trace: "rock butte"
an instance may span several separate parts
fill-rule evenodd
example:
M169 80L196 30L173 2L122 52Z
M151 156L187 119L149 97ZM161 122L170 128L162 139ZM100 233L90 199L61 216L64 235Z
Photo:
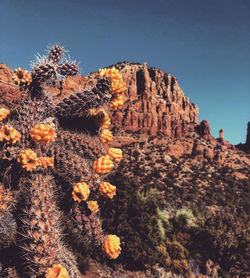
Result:
M133 64L125 62L115 64L115 67L119 69L128 88L126 95L127 100L123 107L124 112L123 113L119 111L113 113L113 123L126 131L136 131L143 134L154 136L160 133L173 137L179 137L183 135L187 132L187 124L191 122L194 123L198 123L198 115L199 111L197 106L189 101L179 86L176 78L175 77L156 68L148 67L146 63L142 64Z

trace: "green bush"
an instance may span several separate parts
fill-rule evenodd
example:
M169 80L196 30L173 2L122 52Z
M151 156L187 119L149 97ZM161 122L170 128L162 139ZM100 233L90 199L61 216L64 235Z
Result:
M161 234L157 219L157 211L158 203L156 191L152 190L147 194L143 194L139 193L139 187L137 183L125 176L122 176L117 174L117 175L110 178L111 183L117 186L117 196L115 196L111 202L109 201L102 211L102 215L104 219L103 226L110 234L114 232L121 238L122 252L120 257L117 261L122 260L128 267L139 268L143 268L147 265L152 265L158 262L158 253L156 247L161 243Z

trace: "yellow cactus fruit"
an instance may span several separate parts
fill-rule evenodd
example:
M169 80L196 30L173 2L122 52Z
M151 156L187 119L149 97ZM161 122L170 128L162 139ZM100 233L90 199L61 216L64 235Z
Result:
M122 158L122 150L118 148L109 148L108 150L108 154L115 162L119 162Z
M126 85L123 81L119 80L115 80L111 82L111 93L116 94L123 92L127 89L126 86Z
M108 69L106 68L102 69L99 69L99 76L102 77L106 77L107 75L107 73Z
M4 119L10 114L10 110L4 108L0 108L0 122Z
M80 203L82 201L87 199L90 193L89 186L88 187L87 183L83 182L82 183L78 183L75 185L74 185L72 194L74 201L78 201Z
M110 159L109 155L105 155L107 156L103 156L96 160L93 164L93 169L94 169L96 173L101 174L106 174L110 172L110 171L114 166L113 162Z
M54 142L54 141L56 137L55 129L48 124L39 124L35 126L30 130L30 135L33 141L37 144L45 144L49 142Z
M21 140L21 134L15 129L14 128L7 125L4 125L0 130L0 141L8 141L6 142L14 144Z
M106 182L102 182L99 187L99 190L100 194L106 197L109 197L111 200L115 194L116 196L116 186L109 184L111 183Z
M35 152L30 149L27 149L22 151L19 156L18 161L19 162L21 163L22 167L23 168L27 171L31 171L36 168L37 164L37 156Z
M102 122L102 127L101 125L102 129L106 129L110 126L111 122L110 118L109 117L105 112L104 115Z
M120 255L121 251L120 242L120 238L118 236L114 235L106 235L104 239L103 246L105 253L107 254L109 258L114 259L115 259Z
M99 207L97 201L91 201L87 202L88 207L92 212L97 213L99 211Z
M24 70L19 67L17 70L16 68L12 77L15 82L19 85L28 85L32 82L32 78L30 73L26 70Z
M66 268L65 268L61 265L59 264L57 264L47 270L47 272L45 276L45 278L69 278L68 272L67 272Z
M106 143L112 141L113 137L112 132L110 130L106 129L104 129L101 134L100 136L100 140L104 143Z
M121 109L125 101L124 96L120 94L116 96L116 97L112 99L110 103L110 107L115 110L120 109Z
M48 168L49 167L54 168L54 158L52 157L40 157L36 159L38 160L37 161L38 165L44 168Z
M126 90L126 85L122 80L122 76L119 72L115 67L114 67L107 69L108 68L100 69L99 70L99 76L102 77L109 77L111 82L110 90L112 94L115 94L120 93Z

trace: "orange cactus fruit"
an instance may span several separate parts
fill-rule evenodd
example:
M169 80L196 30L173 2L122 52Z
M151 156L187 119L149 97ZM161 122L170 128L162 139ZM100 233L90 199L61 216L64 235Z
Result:
M109 117L105 112L104 115L102 124L101 128L102 126L102 129L106 129L110 126L111 122L111 121Z
M94 169L96 173L101 174L106 174L110 172L110 171L114 166L113 162L110 159L109 155L105 155L107 156L103 156L96 160L93 164L93 169Z
M109 148L108 150L108 154L115 162L119 162L122 158L122 150L118 148Z
M46 273L45 278L69 278L68 271L67 273L66 267L65 269L62 265L58 264L55 264L57 265L53 265L53 267L49 268Z
M100 136L100 140L104 143L106 143L112 141L113 137L112 132L110 130L106 129L104 129L101 134Z
M115 194L116 196L116 186L109 184L111 183L106 182L102 182L99 187L99 190L100 194L106 197L109 197L111 200Z
M110 89L112 94L117 94L123 92L127 89L126 86L126 85L123 81L119 80L114 80L116 81L111 82L111 89Z
M121 109L125 101L124 96L120 94L118 95L114 98L112 99L110 103L110 107L114 109L114 110Z
M17 70L16 68L12 77L16 84L17 83L18 85L22 85L24 84L28 85L32 82L32 78L30 73L26 70L24 70L19 67Z
M41 157L37 158L37 161L38 165L46 169L47 168L49 167L54 168L54 158L52 157Z
M5 108L0 108L0 122L4 119L10 114L10 110L9 110Z
M121 251L120 242L120 238L118 236L109 234L105 236L103 244L103 248L105 252L108 256L109 258L114 259L115 259L120 255Z
M74 201L78 201L79 203L84 200L84 201L87 200L88 197L90 193L89 187L87 183L83 182L82 183L78 183L75 185L74 185L73 189L72 196L74 200Z
M9 143L15 144L15 143L19 142L21 138L21 134L15 129L14 128L7 125L4 125L0 130L0 141L7 141Z
M107 77L107 75L108 69L106 68L102 69L99 69L99 76L102 77Z
M111 67L113 68L109 68L99 69L99 76L102 77L109 77L111 82L110 91L113 95L114 94L120 93L126 90L126 85L122 80L122 76L119 72L115 67Z
M31 171L37 167L37 156L35 152L30 149L26 149L28 150L23 150L20 154L18 160L18 162L20 162L23 168L27 171Z
M56 135L55 129L48 124L39 124L35 126L30 130L30 135L33 141L37 144L46 144L49 142L54 142Z
M91 201L87 202L88 207L92 212L97 213L99 211L99 207L97 201Z

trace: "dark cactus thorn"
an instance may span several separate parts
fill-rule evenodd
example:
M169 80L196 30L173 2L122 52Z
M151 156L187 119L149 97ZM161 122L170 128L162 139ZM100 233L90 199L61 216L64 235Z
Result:
M117 91L121 75L112 70L112 78L100 75L95 86L88 90L77 92L64 99L56 105L51 94L44 89L44 85L56 79L61 75L70 76L78 73L79 68L76 63L66 62L58 64L63 54L63 48L57 45L52 48L47 57L38 58L31 71L33 81L27 85L27 97L12 112L0 106L0 248L14 248L17 255L13 260L13 269L17 268L19 277L52 277L53 273L63 273L61 277L80 278L77 254L83 252L82 246L90 247L96 255L100 250L105 250L110 253L107 241L104 249L102 245L104 241L105 236L99 216L99 203L103 198L99 191L100 184L104 182L107 175L116 169L117 163L121 158L121 153L103 144L104 134L110 138L104 142L112 140L108 127L111 123L108 114L105 110L113 97L110 87ZM9 266L5 266L1 273L11 273ZM117 252L120 252L119 240L116 239ZM101 75L107 74L105 69ZM115 75L115 83L111 80ZM105 129L106 133L101 133Z

